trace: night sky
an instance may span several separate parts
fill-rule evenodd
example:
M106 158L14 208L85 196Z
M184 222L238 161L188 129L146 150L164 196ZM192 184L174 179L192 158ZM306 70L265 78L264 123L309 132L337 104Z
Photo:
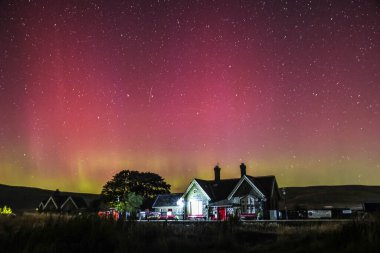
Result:
M122 168L155 172L163 176L175 192L182 191L194 177L213 179L213 167L219 162L222 178L240 177L239 163L246 162L248 174L255 176L275 174L280 186L355 184L380 184L380 1L337 1L333 0L293 1L163 1L52 1L0 1L0 183L85 192L99 193L103 184Z

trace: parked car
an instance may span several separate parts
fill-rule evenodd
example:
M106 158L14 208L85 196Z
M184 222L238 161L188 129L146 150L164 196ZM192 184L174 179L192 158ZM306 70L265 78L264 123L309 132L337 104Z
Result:
M173 214L169 215L161 214L159 219L162 220L178 220L179 218L175 215Z
M159 220L161 215L161 213L159 212L148 212L150 213L146 214L146 219L149 220Z

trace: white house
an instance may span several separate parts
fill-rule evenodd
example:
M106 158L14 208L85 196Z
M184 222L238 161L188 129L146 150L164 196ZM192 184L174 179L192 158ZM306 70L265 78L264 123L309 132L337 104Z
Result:
M161 194L156 200L155 209L160 208L165 211L174 210L182 210L185 219L223 220L233 216L243 219L278 219L278 203L280 196L275 176L252 177L246 174L246 167L243 162L240 166L241 178L221 179L220 174L221 170L219 166L215 166L214 171L215 176L214 180L210 180L194 179L190 184L182 195L177 194L172 197L165 195L165 199L171 199L171 205L178 204L175 206L166 207L160 202L163 197Z

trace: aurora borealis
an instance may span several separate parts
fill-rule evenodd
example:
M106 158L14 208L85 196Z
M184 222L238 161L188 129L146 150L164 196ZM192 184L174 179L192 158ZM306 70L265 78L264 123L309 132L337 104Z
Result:
M11 1L0 1L0 183L85 192L100 192L102 185L121 168L155 172L163 176L175 192L182 191L193 177L213 178L213 165L220 163L222 178L239 177L239 163L245 162L251 175L276 175L280 186L352 184L380 184L380 1L229 1L225 0L211 1L78 1Z

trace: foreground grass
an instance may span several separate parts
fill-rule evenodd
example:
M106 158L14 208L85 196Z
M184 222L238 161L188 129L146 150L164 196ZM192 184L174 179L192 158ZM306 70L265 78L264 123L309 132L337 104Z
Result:
M266 223L210 223L132 222L116 222L104 220L100 220L96 217L88 217L42 216L30 217L25 216L14 218L0 217L0 252L123 252L228 252L379 252L380 232L380 223L378 219L367 221L355 221L344 223L324 223L288 224Z
M302 253L300 252L317 253L323 252L325 253L334 252L356 253L360 252L373 253L380 252L380 219L376 218L377 219L361 220L354 220L339 224L322 224L315 226L281 227L278 231L278 236L276 242L271 244L262 244L256 246L254 252L283 252Z

